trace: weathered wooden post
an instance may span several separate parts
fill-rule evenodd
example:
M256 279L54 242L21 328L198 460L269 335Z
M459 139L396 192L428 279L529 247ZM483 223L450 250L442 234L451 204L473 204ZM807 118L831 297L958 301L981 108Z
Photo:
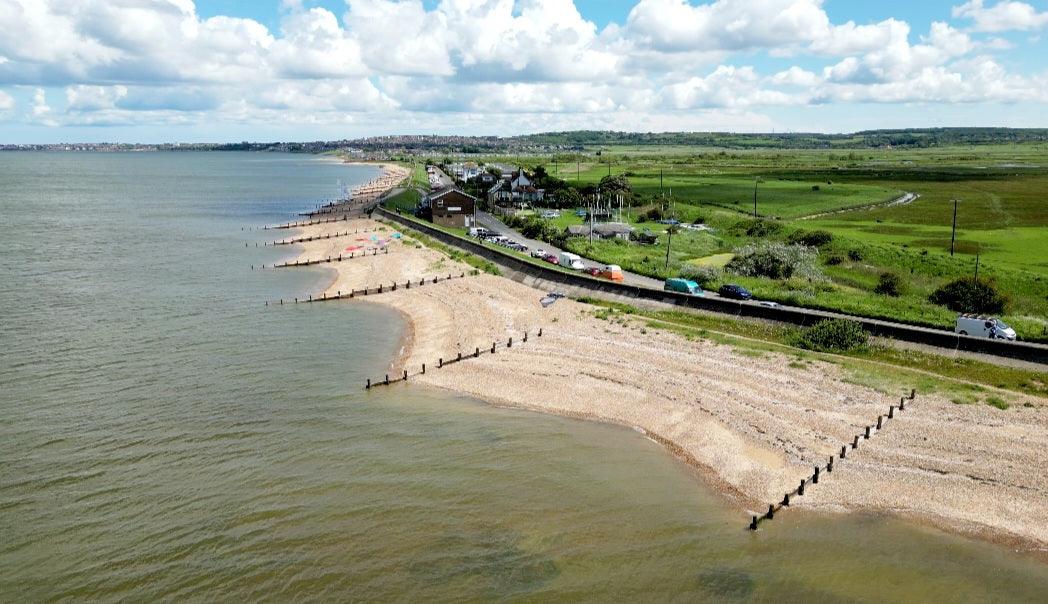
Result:
M457 354L457 360L460 361L462 360L462 354L463 353L459 352Z
M910 400L914 400L916 392L915 388L913 389L911 389L911 390L910 397L909 395Z
M812 484L818 484L820 469L818 466L815 466L814 471L814 473L812 477Z
M491 353L494 354L496 350L496 344L497 343L493 342L491 348Z
M538 331L538 337L542 337L543 331L541 327Z
M774 518L774 505L770 504L769 503L768 510L766 517L769 521L770 520Z
M422 363L422 374L425 374L426 372L426 364L424 363Z
M798 496L803 496L806 483L806 479L801 478L799 486L798 489Z
M869 439L870 437L870 426L866 426L865 429L863 438L865 439Z
M789 493L786 493L782 501L782 506L789 506L790 504Z
M406 369L403 372L403 380L405 380L405 382L408 378L408 373Z
M512 336L511 338L510 336L508 340L507 348L512 348L513 340Z
M840 457L841 459L845 459L846 457L847 446L842 446L841 448Z
M831 455L827 466L827 472L832 472L833 470L834 460L834 456Z
M877 424L876 426L878 430L882 429L882 426L883 416L879 415L877 420Z
M901 398L900 401L899 407L900 411L901 411L905 409L905 398Z
M528 340L528 333L526 332L524 332L523 341L525 344Z
M749 526L749 530L756 531L758 527L758 516L754 515Z
M366 388L368 390L370 390L371 386L371 382L370 378L367 379Z
M888 418L893 418L894 414L894 405L893 405L889 407Z
M387 374L385 374L385 384L388 385L389 383L389 375Z
M479 357L479 347L476 347L474 357L475 358Z
M438 368L442 368L443 364L443 360L442 357L438 359Z

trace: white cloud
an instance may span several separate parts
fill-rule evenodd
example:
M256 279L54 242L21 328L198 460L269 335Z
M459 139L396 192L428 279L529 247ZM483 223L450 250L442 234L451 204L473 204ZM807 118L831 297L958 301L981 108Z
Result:
M973 21L973 30L981 32L1001 32L1011 30L1034 30L1048 25L1048 11L1039 12L1031 5L1025 2L1007 1L1000 1L988 7L984 5L984 0L971 0L961 5L952 7L952 16L956 18L965 18Z
M15 99L9 94L4 91L0 90L0 113L10 111L14 109L16 105Z
M867 23L834 23L824 9L824 0L638 0L624 23L600 28L580 14L573 0L347 0L344 15L297 0L281 0L275 32L256 20L230 16L200 17L192 0L0 0L0 86L39 87L23 116L29 122L57 124L112 124L209 122L315 124L404 124L426 129L453 114L460 124L513 123L525 130L540 115L550 116L547 124L602 124L601 115L633 124L698 124L715 117L759 125L770 108L831 102L917 102L940 103L1044 99L1046 75L1013 73L991 54L1007 50L1013 42L976 33L1031 28L1045 17L1022 2L970 2L953 8L953 16L973 21L971 30L936 21L923 36L912 35L910 24L894 17ZM797 60L769 72L756 69L762 56ZM65 91L64 98L49 106L43 88ZM13 119L13 99L0 97L4 120Z

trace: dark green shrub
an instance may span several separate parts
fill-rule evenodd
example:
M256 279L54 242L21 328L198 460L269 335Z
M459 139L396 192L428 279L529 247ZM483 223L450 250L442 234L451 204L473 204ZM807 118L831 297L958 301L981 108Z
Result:
M977 280L971 277L965 277L951 282L944 285L931 294L929 299L932 303L945 306L950 309L962 313L995 314L1003 313L1008 303L1007 297L997 289L996 283L992 279L982 280Z
M847 252L848 258L852 261L858 262L863 260L863 255L860 250L856 249L852 249Z
M830 232L823 230L818 230L814 231L796 231L790 234L787 240L791 243L805 245L811 247L822 247L832 242L833 237Z
M843 258L839 255L834 254L827 257L824 263L830 266L834 266L839 265L843 263Z
M820 186L818 185L812 185L811 189L813 192L817 192L820 191Z
M816 351L829 352L852 352L867 349L869 336L860 323L845 319L825 319L804 330L797 333L792 339L792 344L798 347Z
M664 215L660 208L655 207L648 210L644 215L647 220L656 221L664 219Z
M758 219L750 222L745 230L746 235L753 237L766 237L780 233L782 230L782 226L780 223L763 219Z
M898 274L891 272L886 272L881 274L877 285L874 290L875 293L886 296L895 297L902 295L904 286L902 279Z

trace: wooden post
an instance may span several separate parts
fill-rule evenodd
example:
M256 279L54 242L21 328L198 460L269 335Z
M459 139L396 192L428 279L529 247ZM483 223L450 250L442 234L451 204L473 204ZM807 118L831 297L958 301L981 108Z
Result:
M866 426L865 429L863 438L865 439L869 439L870 437L870 426Z
M463 353L459 352L457 354L457 360L460 361L462 360L462 354Z
M893 418L894 414L894 405L893 405L889 407L888 418Z
M789 493L786 493L782 501L782 506L789 506L790 504Z
M812 483L814 484L818 484L820 469L818 466L815 466L814 471L814 473L812 477Z
M877 421L877 428L878 430L882 429L882 424L883 416L880 416L879 414Z
M443 364L443 360L444 359L440 358L438 360L438 368L442 368Z
M426 372L426 364L424 363L422 363L422 374L425 374Z
M852 450L857 449L859 437L857 436L855 436L852 445Z
M847 449L846 445L841 447L840 457L842 460L846 458L846 453Z
M758 518L755 514L752 518L749 528L753 531L756 531L758 527Z
M512 348L513 340L513 339L511 336L508 340L507 348Z
M491 353L494 354L496 350L496 344L497 343L493 342L491 348Z
M408 373L406 369L403 372L403 380L405 380L405 382L408 378Z
M827 472L832 472L833 470L834 458L835 457L831 455L827 466Z
M910 397L909 395L910 400L914 400L916 392L916 390L915 389L911 389Z
M905 409L905 398L901 398L900 401L899 407L900 411Z
M542 335L543 331L541 327L538 331L538 337L542 337Z
M389 375L387 374L385 374L385 384L388 385L389 383Z
M775 505L769 504L768 509L768 511L766 515L766 518L770 520L774 518L774 506Z
M524 332L523 341L524 342L526 343L528 340L528 333L526 332Z
M801 478L800 483L798 490L798 494L799 496L803 496L806 483L806 479L802 479Z
M479 347L476 347L474 356L475 358L479 357Z

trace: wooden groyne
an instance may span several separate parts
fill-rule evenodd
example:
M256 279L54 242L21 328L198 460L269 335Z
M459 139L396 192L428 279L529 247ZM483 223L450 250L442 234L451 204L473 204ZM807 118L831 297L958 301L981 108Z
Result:
M485 343L485 347L475 346L474 351L465 353L459 352L446 358L442 357L438 359L436 364L430 366L439 370L450 365L478 358L483 354L496 354L499 349L509 350L514 347L514 337L509 337L505 344L498 340L492 341L490 347ZM422 363L420 372L410 373L408 369L403 370L402 374L391 379L390 375L386 374L383 379L374 381L367 379L364 389L367 390L382 386L388 386L400 382L406 382L412 376L424 375L427 371L427 363ZM529 342L529 333L525 331L521 340L516 341L518 346ZM537 337L542 337L544 328L538 328Z
M448 274L446 277L438 276L423 278L401 282L394 282L389 285L380 285L376 287L353 290L346 292L338 291L335 296L330 296L325 293L318 297L309 296L304 299L295 298L287 301L281 299L273 304L277 305L307 303L314 303L357 298L394 292L400 289L411 289L444 282L455 279L460 279L478 275L480 271L475 269L468 272L463 272L459 275ZM266 301L264 306L269 306L270 302Z
M381 254L388 255L389 247L379 249L377 248L370 252L362 251L360 253L352 252L348 255L344 254L311 260L299 260L291 261L280 264L273 264L268 267L272 269L279 268L299 267L306 266L346 261L358 258L373 257ZM267 266L262 264L259 268L265 270ZM252 270L257 268L252 264Z
M875 424L865 426L863 432L855 436L851 443L843 444L838 454L831 455L825 465L815 465L813 474L806 478L801 479L798 487L786 493L781 501L777 503L769 504L766 512L762 515L753 515L748 529L756 531L762 522L772 520L777 512L781 511L790 505L791 499L805 494L806 487L818 484L821 472L830 473L834 472L835 460L846 461L849 449L853 452L858 449L860 440L868 440L883 429L887 420L894 419L896 411L901 412L905 410L907 400L914 401L916 394L916 390L912 389L908 398L902 396L898 405L890 405L886 415L878 415Z
M321 235L315 235L303 237L287 239L271 242L262 242L263 247L268 246L278 246L323 240L348 236L358 234L380 232L379 228L371 229L359 229L351 231L348 230L344 232ZM257 241L254 247L258 247ZM244 247L248 247L247 242Z

